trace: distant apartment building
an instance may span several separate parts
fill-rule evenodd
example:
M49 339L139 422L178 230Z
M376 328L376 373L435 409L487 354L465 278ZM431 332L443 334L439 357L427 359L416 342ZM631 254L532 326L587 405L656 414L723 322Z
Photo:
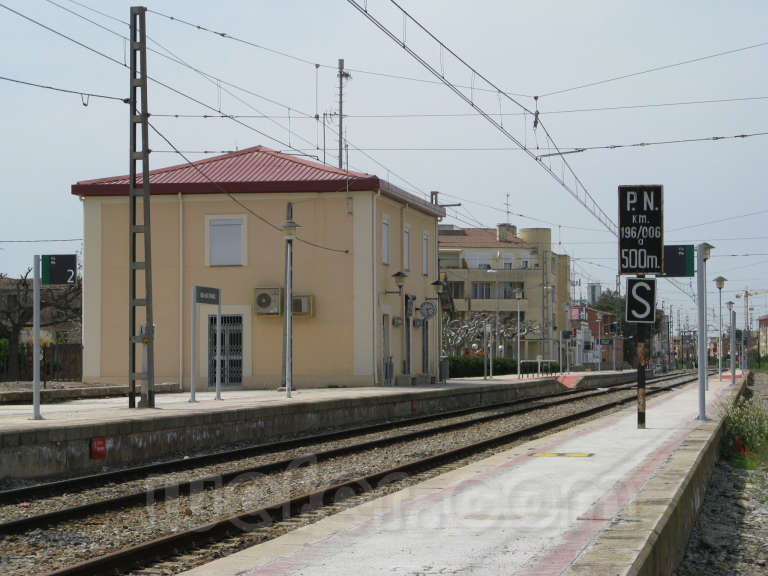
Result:
M605 311L598 310L581 303L570 308L570 329L572 336L570 340L570 358L574 367L583 367L591 369L618 369L622 367L624 359L623 349L624 339L619 333L615 315Z
M768 315L763 315L758 318L758 348L760 357L768 356Z
M521 356L522 360L558 359L559 331L567 329L567 318L570 278L570 265L568 256L554 253L551 243L551 230L546 228L528 228L519 230L511 224L500 224L495 228L461 228L451 225L439 225L439 263L441 275L453 300L454 317L470 320L475 313L485 313L495 321L497 312L501 324L512 328L515 334L519 306L520 322L530 327L521 340ZM516 342L513 338L500 338L504 356L516 357Z

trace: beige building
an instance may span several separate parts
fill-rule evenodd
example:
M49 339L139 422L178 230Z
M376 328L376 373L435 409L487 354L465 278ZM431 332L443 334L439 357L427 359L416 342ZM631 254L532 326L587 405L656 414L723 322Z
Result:
M391 357L394 379L410 382L422 375L437 375L438 345L437 317L423 318L436 294L432 284L437 278L437 220L444 210L371 175L345 171L259 147L194 162L151 171L152 215L151 219L156 380L182 383L187 390L192 376L200 390L213 380L212 350L215 343L215 306L199 305L200 323L194 334L199 357L192 375L189 367L193 285L216 287L222 289L225 383L233 387L273 388L281 382L283 314L281 296L284 283L284 235L280 225L285 219L287 202L294 204L294 219L300 226L294 252L293 382L297 387L384 385L386 360ZM72 193L82 198L84 214L84 293L83 332L85 381L127 383L128 369L128 319L129 237L128 176L82 181L72 186ZM392 275L403 271L407 275L400 292ZM413 299L413 316L405 317L406 298ZM143 287L143 275L136 284Z
M498 311L501 324L516 324L518 304L522 323L528 322L534 328L521 339L521 356L523 360L536 360L539 355L544 359L558 360L560 330L566 330L570 282L570 265L568 256L553 253L551 242L551 230L546 228L517 229L514 225L500 223L495 229L471 228L460 228L450 225L441 225L439 236L440 269L454 302L456 317L468 319L476 312L486 313L495 320ZM505 356L516 356L515 344L514 340L503 342Z

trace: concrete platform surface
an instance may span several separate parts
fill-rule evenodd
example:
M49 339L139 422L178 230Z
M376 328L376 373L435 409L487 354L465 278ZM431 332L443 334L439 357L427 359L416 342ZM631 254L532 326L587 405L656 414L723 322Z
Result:
M128 397L95 398L80 399L40 406L43 420L33 421L31 404L0 405L0 432L30 430L82 424L105 424L116 421L136 421L221 411L251 407L291 405L300 402L386 397L407 393L414 393L467 388L472 389L480 386L507 386L511 384L561 380L566 387L571 388L585 379L609 378L618 375L632 375L634 371L615 372L605 371L585 373L558 378L554 376L540 377L524 377L518 380L516 375L504 375L485 380L481 377L474 378L452 379L443 385L429 385L414 387L382 387L318 388L294 391L291 399L286 398L285 392L274 390L223 390L221 402L214 400L215 393L207 390L196 392L196 403L188 403L190 392L166 393L156 396L156 408L150 410L128 409Z
M635 506L643 509L630 520L636 524L617 528L637 537L627 545L609 550L608 556L592 553L592 559L573 574L624 574L654 540L653 514L667 515L677 489L670 485L639 498L639 494L652 476L660 475L692 436L700 433L710 439L717 426L717 404L734 395L736 388L715 378L709 381L708 412L715 419L703 424L697 420L697 389L694 384L648 401L647 429L637 430L635 406L613 414L525 444L403 490L344 511L264 543L184 573L189 576L287 574L293 575L428 574L518 574L528 576L557 575L575 565L578 557L592 546L620 514ZM693 465L695 458L666 474L681 481Z

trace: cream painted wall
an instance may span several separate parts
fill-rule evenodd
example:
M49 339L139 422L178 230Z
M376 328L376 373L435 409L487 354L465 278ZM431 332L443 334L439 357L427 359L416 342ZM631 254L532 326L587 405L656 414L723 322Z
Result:
M238 195L238 200L268 220L279 225L284 220L286 201L294 201L294 218L300 226L299 237L350 253L325 251L296 241L294 259L294 293L314 295L315 313L313 317L294 317L294 378L296 385L367 384L372 382L371 367L365 374L365 334L360 334L363 347L359 349L358 371L355 366L355 292L353 272L356 257L370 259L370 242L364 250L355 247L354 210L348 214L346 193L302 194ZM100 337L95 336L96 299L86 301L88 324L85 353L89 368L88 381L127 382L128 282L128 198L90 198L85 199L86 242L86 281L91 297L101 296ZM184 387L189 388L189 347L191 291L193 284L222 287L224 307L244 307L253 305L255 287L282 287L284 283L284 235L249 213L247 217L247 244L248 266L206 267L206 216L240 214L244 211L227 198L216 195L184 195L184 258L183 275ZM158 197L152 199L153 286L155 322L158 326L156 381L178 381L179 341L178 197ZM251 315L252 356L244 378L245 387L272 387L279 384L282 354L282 317ZM94 259L100 250L101 274L95 273ZM358 290L365 290L365 279L360 275ZM367 347L371 347L372 331L367 330ZM366 324L370 327L370 296ZM366 308L363 298L358 298L362 310ZM356 231L364 237L364 225ZM204 387L204 375L197 382ZM201 341L199 351L208 345Z
M406 224L410 229L411 246L410 270L406 271L408 277L405 281L403 293L415 294L417 298L415 306L419 307L426 297L432 297L436 295L431 283L437 280L437 269L435 241L436 218L377 194L376 199L376 226L375 237L377 245L376 272L376 287L378 296L376 357L379 379L383 382L382 332L381 323L383 314L390 314L390 318L404 315L402 295L384 293L396 290L393 274L403 269L403 231ZM403 373L402 366L405 356L404 341L404 322L400 327L390 326L390 351L393 357L395 376ZM422 374L422 328L412 327L411 352L411 374ZM430 319L429 334L429 372L433 375L437 374L439 330L437 318ZM389 218L390 238L390 264L382 264L382 244L381 223L384 217ZM422 240L424 231L429 235L428 274L422 274ZM414 311L414 317L420 318L419 312Z
M92 240L84 244L83 257L83 322L82 335L84 347L83 352L83 379L87 381L97 379L101 373L101 309L102 305L101 290L101 276L102 272L101 257L102 238L101 217L101 198L95 198L83 203L84 238Z

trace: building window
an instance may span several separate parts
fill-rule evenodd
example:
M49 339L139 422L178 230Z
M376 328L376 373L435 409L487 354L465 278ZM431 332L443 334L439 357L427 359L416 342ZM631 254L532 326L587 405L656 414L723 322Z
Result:
M491 282L472 282L471 289L471 299L491 299Z
M422 275L429 275L429 236L427 232L424 232L422 242Z
M523 283L517 282L501 282L501 298L506 299L514 299L518 298L518 290L519 292L519 297L524 299L524 287Z
M556 258L553 256L551 260L551 273L554 274L556 273Z
M403 232L403 266L404 270L410 270L410 229L407 225Z
M448 291L454 299L464 299L464 282L450 281L446 284L448 284Z
M227 218L209 218L208 223L209 245L209 266L244 266L244 219L239 217L235 218L229 217Z
M385 215L382 220L381 229L381 240L382 246L381 250L382 256L382 264L390 264L390 247L389 218Z
M476 269L491 269L491 255L488 253L467 253L466 258L469 268Z
M521 268L526 270L529 266L529 255L525 253L522 257L521 262Z

